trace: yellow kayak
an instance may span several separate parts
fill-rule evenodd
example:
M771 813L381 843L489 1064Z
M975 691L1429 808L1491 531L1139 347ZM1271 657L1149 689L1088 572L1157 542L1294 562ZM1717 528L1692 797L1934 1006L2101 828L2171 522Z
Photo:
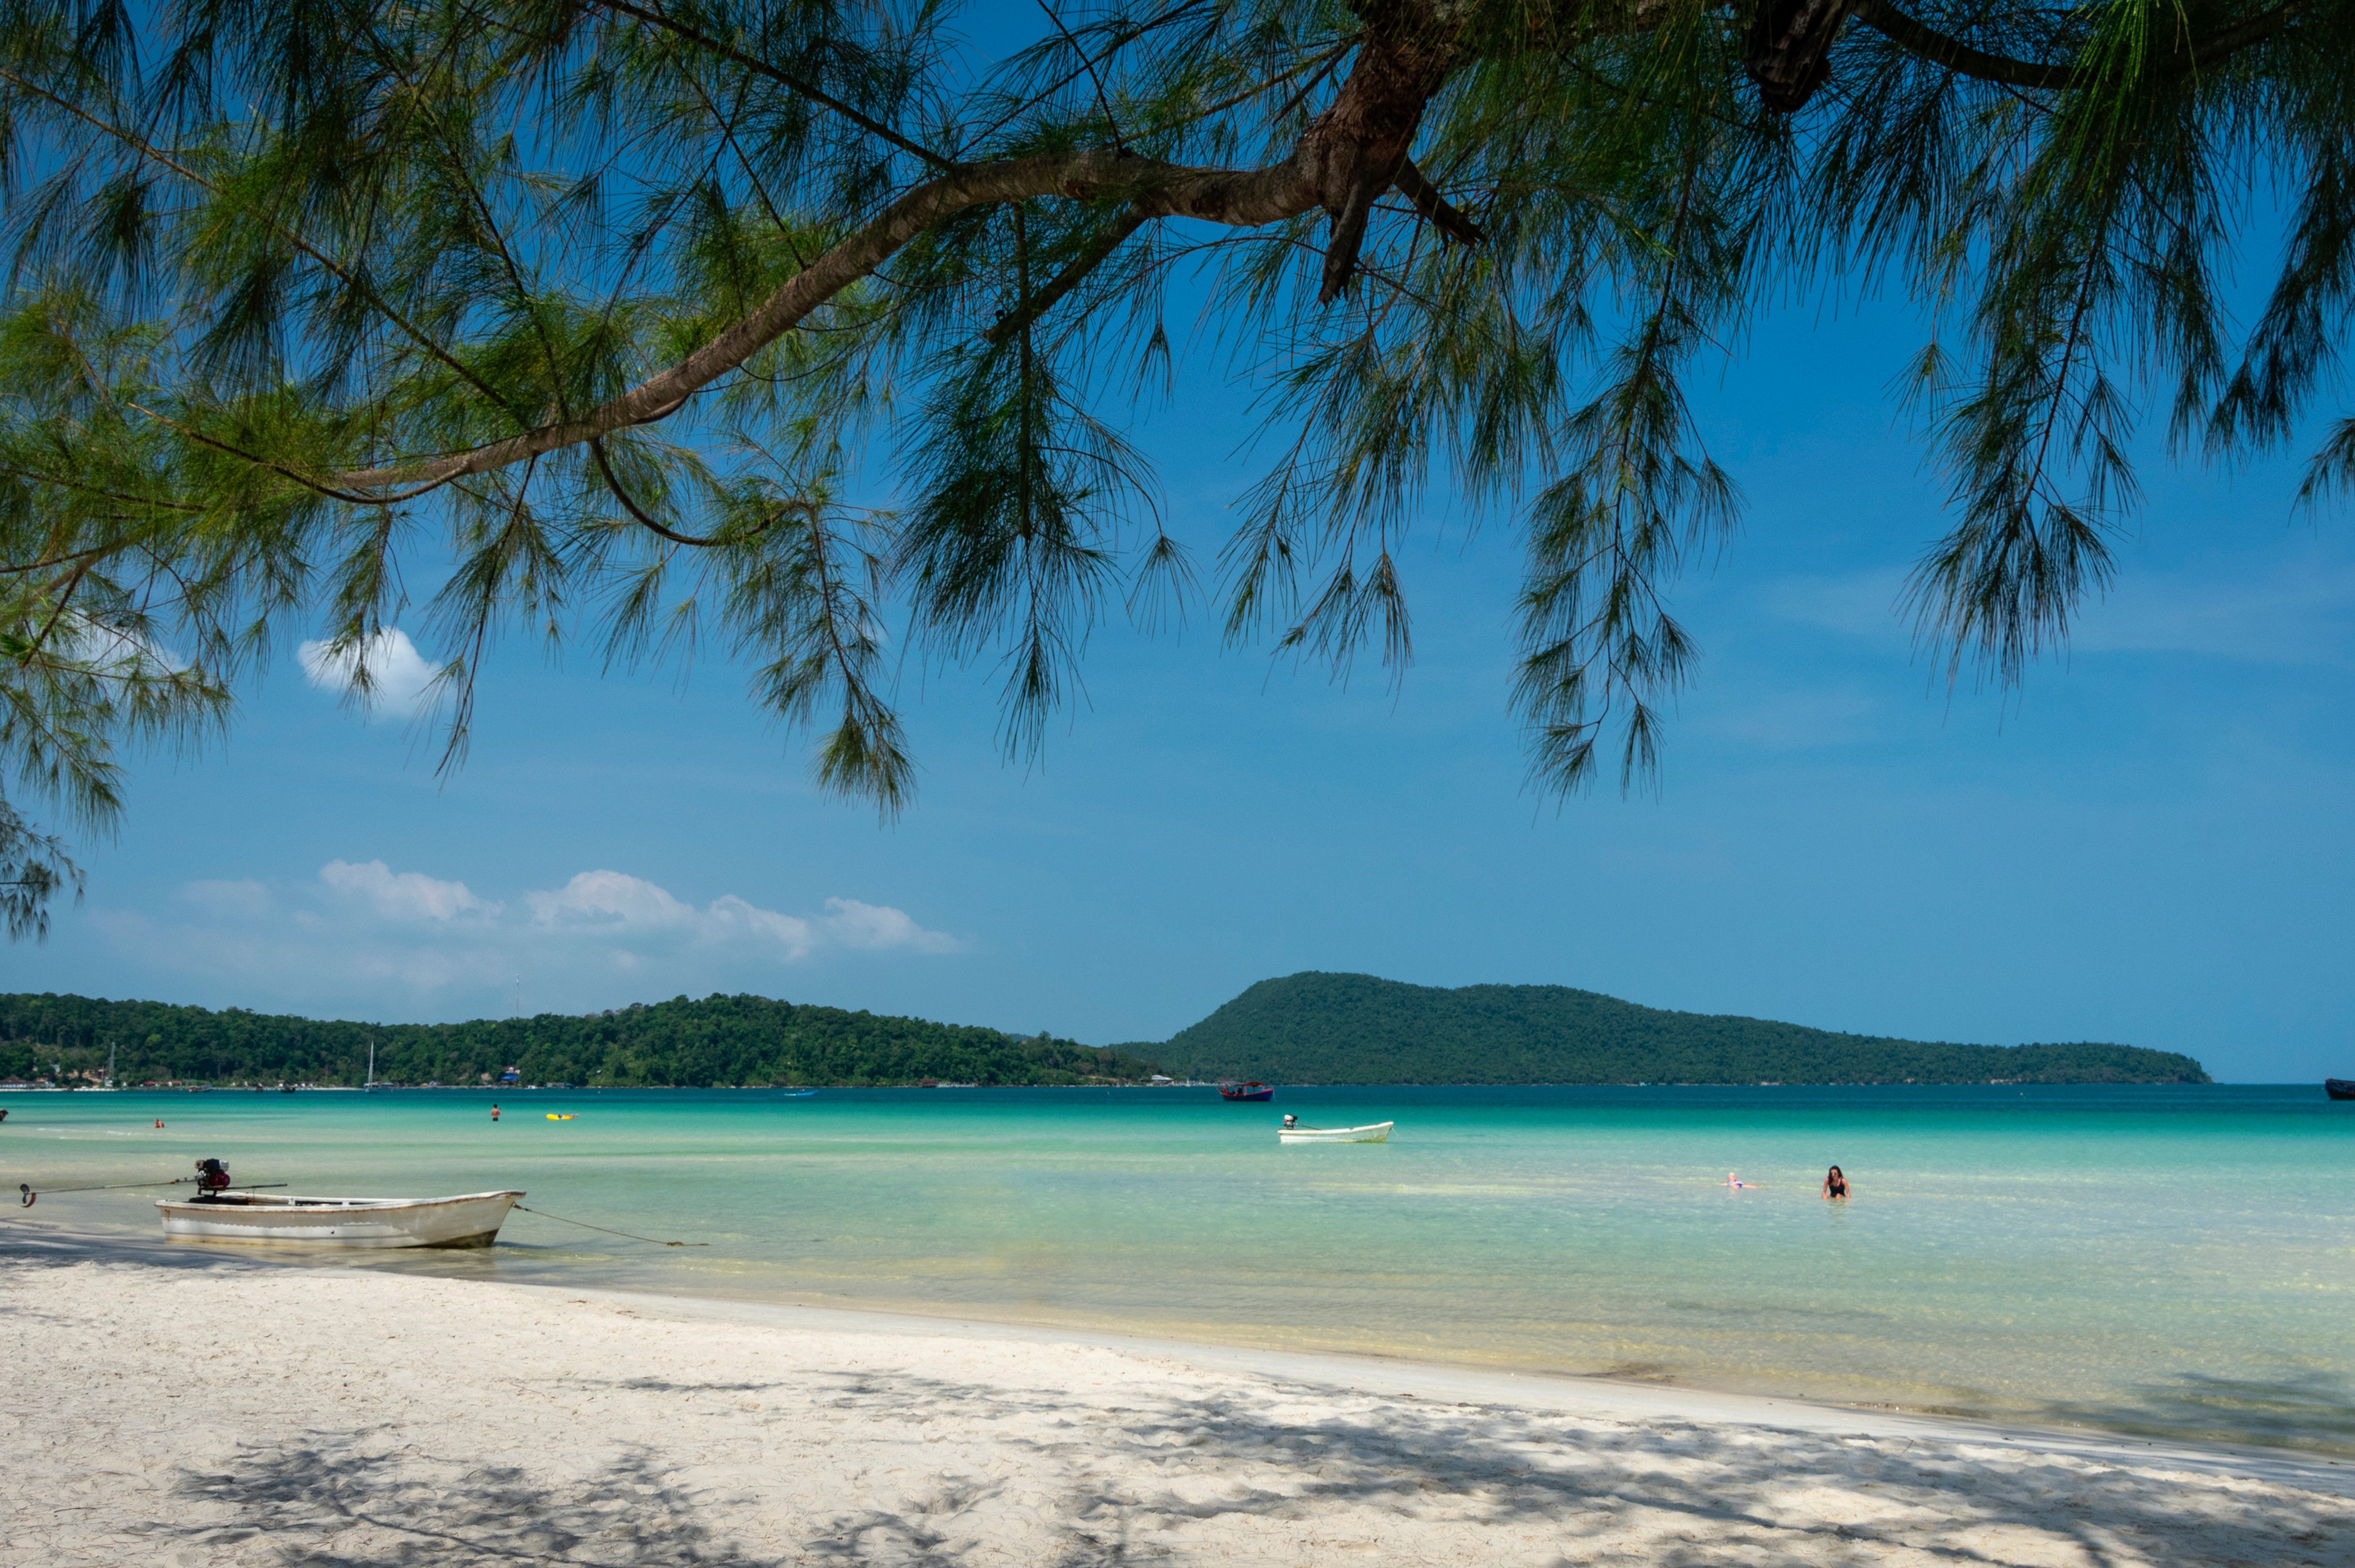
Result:
M559 1121L575 1119L575 1114L561 1114L549 1113L546 1119Z

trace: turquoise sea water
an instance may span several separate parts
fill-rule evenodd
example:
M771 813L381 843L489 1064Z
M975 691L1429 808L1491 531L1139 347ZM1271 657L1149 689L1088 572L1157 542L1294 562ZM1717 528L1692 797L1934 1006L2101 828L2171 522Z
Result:
M486 1092L0 1094L0 1173L48 1188L183 1175L201 1155L225 1158L238 1178L325 1194L428 1195L516 1186L550 1212L708 1247L651 1247L517 1213L492 1252L371 1254L351 1266L886 1308L1678 1383L2355 1454L2355 1105L2328 1104L2316 1087L1368 1089L1281 1091L1273 1105L1228 1106L1208 1090L828 1091L799 1100L767 1092L506 1092L494 1127ZM54 1195L7 1221L158 1235L152 1192ZM1273 1125L1286 1109L1312 1125L1397 1120L1387 1146L1278 1147ZM1856 1187L1844 1207L1817 1198L1824 1168L1837 1160ZM1729 1170L1763 1188L1728 1191Z

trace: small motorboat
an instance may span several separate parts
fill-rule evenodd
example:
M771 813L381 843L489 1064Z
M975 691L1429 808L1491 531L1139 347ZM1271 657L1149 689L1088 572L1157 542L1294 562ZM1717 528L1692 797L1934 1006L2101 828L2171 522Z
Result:
M509 1212L525 1192L509 1190L428 1199L345 1199L271 1194L232 1189L226 1167L217 1160L200 1160L196 1198L156 1200L166 1239L293 1243L353 1249L488 1247Z
M235 1192L157 1201L166 1239L292 1243L357 1249L421 1247L457 1248L491 1246L511 1208L525 1193L512 1190L427 1199L346 1199Z
M1385 1143L1395 1123L1391 1121L1381 1123L1346 1128L1312 1128L1287 1124L1278 1129L1281 1143Z
M1272 1086L1259 1082L1237 1083L1223 1081L1217 1086L1223 1100L1237 1103L1271 1101L1273 1092Z
M2355 1101L2355 1081L2332 1078L2325 1080L2324 1086L2328 1098L2335 1101Z

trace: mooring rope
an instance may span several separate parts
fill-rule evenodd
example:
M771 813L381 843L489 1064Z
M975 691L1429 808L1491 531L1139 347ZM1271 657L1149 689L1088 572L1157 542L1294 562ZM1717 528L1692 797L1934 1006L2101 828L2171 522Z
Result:
M651 1238L618 1231L558 1216L544 1211L533 1210L519 1202L514 1206L517 1210L586 1229L669 1247L706 1247L711 1244L707 1242L688 1242Z

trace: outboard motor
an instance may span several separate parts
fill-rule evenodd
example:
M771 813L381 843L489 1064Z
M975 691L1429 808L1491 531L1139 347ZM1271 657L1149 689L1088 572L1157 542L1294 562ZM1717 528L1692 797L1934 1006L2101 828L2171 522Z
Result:
M230 1177L227 1165L216 1158L206 1158L196 1161L197 1196L199 1200L213 1199L225 1192L230 1185Z

